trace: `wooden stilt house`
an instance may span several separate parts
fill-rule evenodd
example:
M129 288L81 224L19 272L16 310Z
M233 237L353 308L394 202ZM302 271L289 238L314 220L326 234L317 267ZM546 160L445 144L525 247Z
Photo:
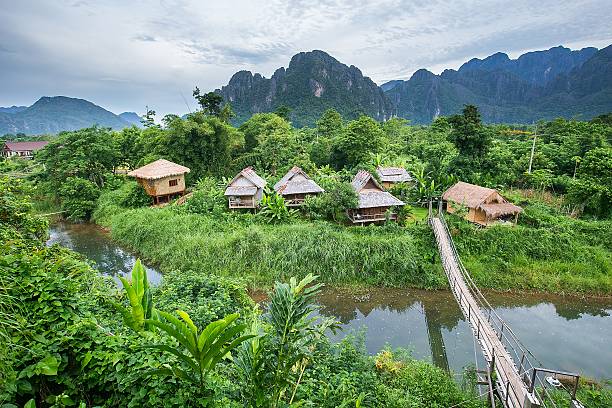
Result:
M304 172L301 168L294 166L281 180L274 185L274 190L285 199L286 206L299 206L303 204L306 197L310 195L315 195L324 191L321 187Z
M476 185L463 182L458 182L447 190L442 197L446 204L447 213L456 213L462 206L467 209L466 219L477 224L484 226L488 226L501 221L509 221L513 223L517 222L518 215L522 212L522 208L509 202L495 190Z
M185 188L185 174L190 172L189 168L169 161L164 159L161 159L136 169L128 173L128 176L135 177L139 184L143 186L148 195L152 197L154 204L166 203L177 196L184 196Z
M252 167L248 167L244 169L233 178L227 186L224 194L228 199L228 204L230 209L239 209L243 208L252 209L257 208L263 196L263 189L267 183L267 182L256 174Z
M406 169L399 167L377 167L377 173L381 182L383 187L387 189L398 183L404 182L405 183L412 183L413 179Z
M387 214L390 208L405 205L402 201L395 197L384 189L369 172L362 170L357 173L351 184L358 196L358 207L353 209L348 209L347 214L350 220L355 224L363 224L367 223L385 221L388 217L393 220L397 219L397 214L393 213Z

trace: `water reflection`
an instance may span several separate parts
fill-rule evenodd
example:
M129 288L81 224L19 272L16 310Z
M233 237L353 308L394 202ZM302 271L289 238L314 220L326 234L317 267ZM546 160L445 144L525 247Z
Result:
M376 353L387 345L411 349L415 358L426 359L445 369L457 372L477 361L479 367L485 367L482 355L451 293L446 291L427 291L371 288L360 291L335 290L327 288L319 298L322 314L337 317L345 329L333 337L338 340L351 332L366 329L366 347L370 353ZM612 300L581 299L544 295L515 295L487 293L487 298L500 315L509 323L522 342L529 347L545 366L561 370L572 371L596 378L612 378ZM103 274L128 276L135 262L135 257L119 247L94 225L54 224L50 230L49 245L57 243L81 253L96 263L96 268ZM161 282L161 273L147 266L149 280L154 284ZM264 299L258 293L256 301Z
M52 225L49 230L50 237L46 245L58 244L71 249L82 254L95 263L94 267L102 274L112 276L118 284L121 284L117 276L130 276L133 267L136 259L132 254L123 250L110 240L102 230L91 224L78 224L58 223ZM149 282L153 285L158 285L161 281L161 274L155 269L145 265Z
M375 289L360 292L326 289L319 300L322 306L321 314L338 317L345 330L333 337L340 339L350 332L366 327L366 345L369 352L376 353L387 344L393 347L405 347L411 350L416 358L428 359L441 368L458 372L468 365L483 367L485 363L468 325L464 320L451 293L443 291L435 292L411 290ZM561 370L574 371L596 378L612 378L612 348L609 340L612 335L612 300L579 299L537 295L512 295L488 293L487 297L495 309L511 326L520 339L535 353L544 365Z

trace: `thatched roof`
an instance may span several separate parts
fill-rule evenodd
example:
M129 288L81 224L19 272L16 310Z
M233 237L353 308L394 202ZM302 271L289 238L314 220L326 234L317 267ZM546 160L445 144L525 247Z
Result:
M50 142L46 141L39 141L19 142L15 142L5 141L4 144L4 149L8 151L14 151L12 152L21 151L35 151L43 148Z
M377 173L381 181L384 182L398 183L401 182L408 182L413 180L411 176L407 171L407 170L401 167L377 167Z
M442 199L448 201L452 201L456 203L464 205L470 208L475 208L484 203L486 199L496 192L495 190L488 188L463 182L458 182L443 193Z
M401 206L406 205L402 201L398 199L389 192L381 191L370 191L366 192L362 192L358 194L358 208L388 207L395 206Z
M468 208L479 209L483 211L491 218L496 218L505 215L513 215L521 212L523 208L510 203L495 190L488 188L463 182L458 182L447 190L442 197L444 200L467 206Z
M224 194L228 196L254 196L257 191L257 187L253 186L228 186L226 189Z
M520 207L508 202L506 203L499 203L485 204L481 204L478 208L484 211L489 217L493 218L497 218L501 216L507 215L511 215L518 214L524 210Z
M315 194L325 191L300 168L295 166L285 174L281 180L274 185L274 190L281 195L302 194Z
M360 192L366 185L370 180L374 185L375 187L381 191L385 190L369 172L364 170L360 170L354 177L351 183L352 186L356 192Z
M254 195L258 189L265 187L267 182L256 174L252 167L248 167L243 169L229 182L224 194L227 196L239 196ZM233 185L239 178L244 177L252 186L237 185Z
M358 194L358 208L389 207L406 205L401 201L388 192L385 191L369 172L361 169L356 175L351 183L354 189ZM369 181L374 188L363 189L365 188Z
M127 174L130 176L142 179L150 179L150 180L173 176L182 175L190 172L190 169L186 167L164 159L160 159L153 162L132 171Z

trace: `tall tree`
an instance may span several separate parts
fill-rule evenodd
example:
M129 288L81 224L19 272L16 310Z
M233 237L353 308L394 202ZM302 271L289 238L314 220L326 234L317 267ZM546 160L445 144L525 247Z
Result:
M454 115L449 118L449 122L452 126L452 130L450 136L451 140L455 145L461 155L476 158L482 156L486 151L490 142L490 135L483 126L478 108L473 105L466 105L463 110L461 115Z
M119 154L110 129L95 126L76 131L62 132L42 150L38 152L37 159L46 165L45 176L50 183L53 191L57 192L68 177L76 177L89 180L99 187L103 187L106 175L112 172L118 162Z
M215 92L209 92L202 95L200 90L197 86L192 93L194 97L200 106L202 111L207 114L215 116L219 116L221 112L221 104L223 101L223 97Z
M155 121L154 119L156 114L155 110L149 109L148 105L147 107L146 105L146 112L142 117L141 122L143 126L147 128L156 126Z
M213 175L217 176L225 174L230 164L232 150L237 134L235 129L218 118L213 116L207 116L200 112L196 112L184 120L179 118L174 120L170 123L166 132L164 149L167 155L172 159L190 168L192 177L196 179L208 175Z
M276 133L281 133L288 134L292 131L291 126L287 121L274 113L260 113L254 115L242 125L239 128L244 135L245 143L245 150L248 152L252 151L259 143L269 136Z
M336 168L346 167L351 168L359 164L368 162L372 154L379 153L382 149L384 142L384 134L379 123L367 116L361 116L357 120L351 121L340 135L334 140L332 150L332 162Z
M274 113L276 114L287 121L291 120L290 119L290 114L292 109L286 105L282 104L275 109Z

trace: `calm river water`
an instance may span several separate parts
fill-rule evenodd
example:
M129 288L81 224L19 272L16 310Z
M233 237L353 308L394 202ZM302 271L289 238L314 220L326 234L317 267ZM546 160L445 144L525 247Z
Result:
M441 367L460 373L465 366L473 364L477 356L479 367L485 366L480 351L476 350L471 332L450 292L444 291L437 292L406 289L371 288L366 290L346 290L326 289L319 300L322 314L339 318L344 330L333 337L339 339L350 333L364 333L367 350L374 354L386 345L409 348L415 357L429 360ZM567 298L548 295L512 295L487 293L488 300L510 325L518 336L547 367L576 372L599 379L612 378L612 300ZM72 249L95 261L100 272L112 276L129 274L135 260L134 256L117 245L102 231L94 225L60 224L51 225L49 244L57 243ZM161 279L159 271L147 266L149 279L157 285Z

